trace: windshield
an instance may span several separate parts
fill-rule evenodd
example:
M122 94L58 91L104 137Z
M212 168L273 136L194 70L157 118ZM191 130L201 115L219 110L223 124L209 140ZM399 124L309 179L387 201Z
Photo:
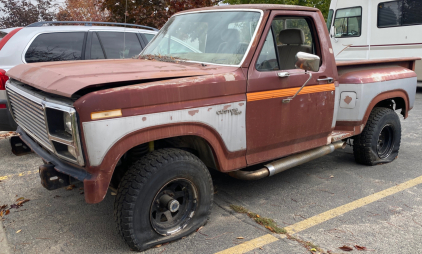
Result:
M174 57L189 61L229 65L239 65L245 54L254 35L260 17L260 13L255 11L216 11L212 12L193 13L174 16L170 19L145 49L141 55L157 55Z

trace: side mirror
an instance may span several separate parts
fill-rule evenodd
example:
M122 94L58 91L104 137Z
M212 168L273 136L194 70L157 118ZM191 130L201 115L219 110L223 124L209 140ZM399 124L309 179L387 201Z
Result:
M320 63L320 58L316 55L311 54L302 52L298 52L295 57L296 62L295 63L295 67L301 69L305 70L307 73L307 71L311 71L315 72L319 71Z
M298 52L295 57L296 59L295 67L301 69L305 70L305 74L309 74L309 78L308 79L296 93L291 97L282 100L283 103L288 103L292 101L300 92L312 78L312 73L307 71L311 71L315 72L319 71L320 59L318 56L311 54L302 52Z

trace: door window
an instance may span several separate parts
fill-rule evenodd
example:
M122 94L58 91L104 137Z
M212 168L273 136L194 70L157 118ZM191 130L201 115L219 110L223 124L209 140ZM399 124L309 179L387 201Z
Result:
M328 31L330 31L330 29L333 17L334 12L331 8L328 13L327 21L326 23Z
M273 33L271 28L268 33L267 37L260 54L256 63L256 69L259 71L264 71L279 70L279 66L278 64L275 46L275 43Z
M151 34L143 34L146 38L149 43L152 39L153 39L155 35Z
M52 33L42 34L36 37L29 47L25 54L25 60L27 63L42 62L57 61L78 60L82 60L82 52L85 34L84 32L69 32L67 33Z
M97 33L105 52L105 57L108 59L116 59L131 58L137 56L142 50L140 42L136 34L128 32L124 33L125 32L113 32L101 31Z
M288 17L278 16L280 17L275 17L271 24L271 29L269 32L256 64L256 69L259 71L284 70L295 69L295 57L298 52L302 52L314 54L315 52L315 45L313 36L310 28L311 20L301 17Z
M337 9L334 23L335 31L335 38L350 37L360 37L361 35L362 7L352 7L354 8Z
M100 42L96 33L93 33L92 36L91 53L91 59L105 59L104 53L101 45Z

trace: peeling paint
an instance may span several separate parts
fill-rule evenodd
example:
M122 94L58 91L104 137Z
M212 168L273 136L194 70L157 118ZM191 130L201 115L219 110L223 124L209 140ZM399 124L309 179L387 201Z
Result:
M231 105L227 105L225 106L224 106L223 110L227 110L230 106L231 108Z
M143 116L142 121L146 121L146 119L148 118L144 117Z
M243 103L239 103L239 106L243 106L245 104Z
M209 108L208 111L212 110L212 108Z
M194 116L197 112L198 114L199 110L190 110L192 111L188 111L188 114L192 116Z
M344 102L347 104L351 104L349 103L353 100L350 96L346 96L346 99L345 97Z
M235 76L232 74L225 74L224 76L226 81L235 81Z

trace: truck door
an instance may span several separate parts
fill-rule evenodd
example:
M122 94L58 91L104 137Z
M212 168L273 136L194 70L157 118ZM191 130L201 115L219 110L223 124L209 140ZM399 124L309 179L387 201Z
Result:
M331 142L330 135L333 128L333 119L335 92L335 87L331 78L337 78L337 73L327 30L318 13L312 12L284 11L273 11L271 14L248 70L247 107L246 113L247 137L247 161L249 165L270 160L324 145ZM283 103L283 99L293 96L310 76L303 70L295 68L295 54L300 51L321 56L321 65L319 71L312 73L313 77L298 95L290 103Z

